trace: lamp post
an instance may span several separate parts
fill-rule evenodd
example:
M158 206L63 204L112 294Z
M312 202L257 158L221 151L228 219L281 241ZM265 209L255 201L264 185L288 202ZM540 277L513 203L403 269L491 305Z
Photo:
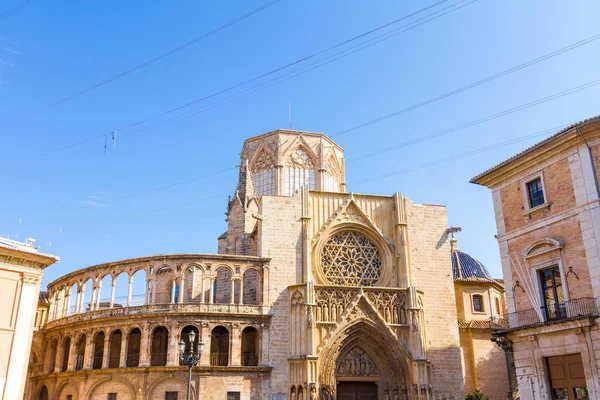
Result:
M186 352L186 344L182 339L179 343L179 356L180 360L184 362L188 367L188 377L187 396L187 400L191 400L191 384L192 368L198 364L202 355L204 348L204 344L202 340L199 341L198 346L198 353L194 353L194 346L196 334L192 329L188 335L190 344L190 348L188 352Z

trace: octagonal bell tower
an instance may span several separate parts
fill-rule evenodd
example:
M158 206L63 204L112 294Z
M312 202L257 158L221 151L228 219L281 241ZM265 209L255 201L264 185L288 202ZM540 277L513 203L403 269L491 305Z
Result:
M343 149L325 135L318 133L288 130L277 130L248 139L244 143L241 155L241 169L248 168L252 176L257 196L268 195L291 196L299 189L305 185L311 190L334 192L345 192L345 169Z

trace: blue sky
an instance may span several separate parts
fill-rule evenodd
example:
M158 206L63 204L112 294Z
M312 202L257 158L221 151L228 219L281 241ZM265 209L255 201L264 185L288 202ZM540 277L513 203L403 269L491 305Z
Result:
M45 284L65 273L98 263L152 254L184 252L217 252L216 238L226 229L224 214L227 196L235 189L240 148L245 138L288 126L288 101L292 103L293 128L334 134L461 87L599 33L600 8L596 1L480 0L423 25L301 75L174 123L153 125L179 114L174 113L118 133L117 145L104 151L103 137L35 160L24 159L117 129L239 83L333 45L434 3L413 1L282 1L224 30L111 83L38 114L0 128L3 152L0 161L0 235L20 239L35 237L42 251L60 255L61 261L45 271ZM423 168L418 166L597 115L600 85L446 135L354 162L350 159L494 114L599 79L600 39L553 58L434 103L335 137L349 160L346 172L349 191L390 195L397 191L419 203L447 205L450 225L463 227L458 246L480 259L496 277L501 275L490 190L467 182L474 176L544 137L532 138L482 153ZM268 1L178 2L156 1L53 2L39 0L0 22L0 126L135 66L254 9ZM163 190L125 199L129 195L226 169L223 173ZM0 4L0 14L21 2L8 0ZM401 170L412 170L380 179L371 178ZM211 103L207 100L188 109L193 111ZM457 3L447 1L433 10Z

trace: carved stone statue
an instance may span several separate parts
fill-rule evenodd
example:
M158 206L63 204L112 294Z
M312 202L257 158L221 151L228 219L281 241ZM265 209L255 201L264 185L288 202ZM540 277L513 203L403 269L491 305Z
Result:
M393 390L393 400L399 400L399 395L398 390L397 388Z
M310 390L310 400L317 400L317 392L315 386L312 386Z
M339 361L337 369L337 374L343 376L374 376L378 375L377 367L374 362L364 350L357 346L348 352L341 361Z
M384 396L384 400L390 400L389 390L387 389L385 389Z

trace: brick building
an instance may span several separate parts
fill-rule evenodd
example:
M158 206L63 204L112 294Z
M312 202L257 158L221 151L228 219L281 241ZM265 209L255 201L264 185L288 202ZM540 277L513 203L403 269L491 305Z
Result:
M494 319L496 341L513 350L519 390L522 399L600 399L599 371L600 359L600 333L597 323L600 288L600 219L598 175L600 155L600 117L594 117L565 129L514 156L472 179L473 183L487 186L492 192L506 293L508 314Z
M460 398L464 395L463 372L446 211L444 206L416 204L399 193L388 196L346 193L343 150L323 134L280 130L245 140L242 150L239 183L227 206L228 230L218 238L218 255L184 254L150 256L97 265L72 272L48 284L48 322L35 334L29 380L29 400L110 400L184 399L188 370L178 362L178 341L188 342L190 331L195 331L206 348L192 378L192 398L205 400L266 399L276 400L351 399L402 399L423 400ZM127 297L115 298L115 285L120 281L127 285ZM137 279L143 282L144 291L137 296L132 290ZM82 300L91 291L91 302Z

